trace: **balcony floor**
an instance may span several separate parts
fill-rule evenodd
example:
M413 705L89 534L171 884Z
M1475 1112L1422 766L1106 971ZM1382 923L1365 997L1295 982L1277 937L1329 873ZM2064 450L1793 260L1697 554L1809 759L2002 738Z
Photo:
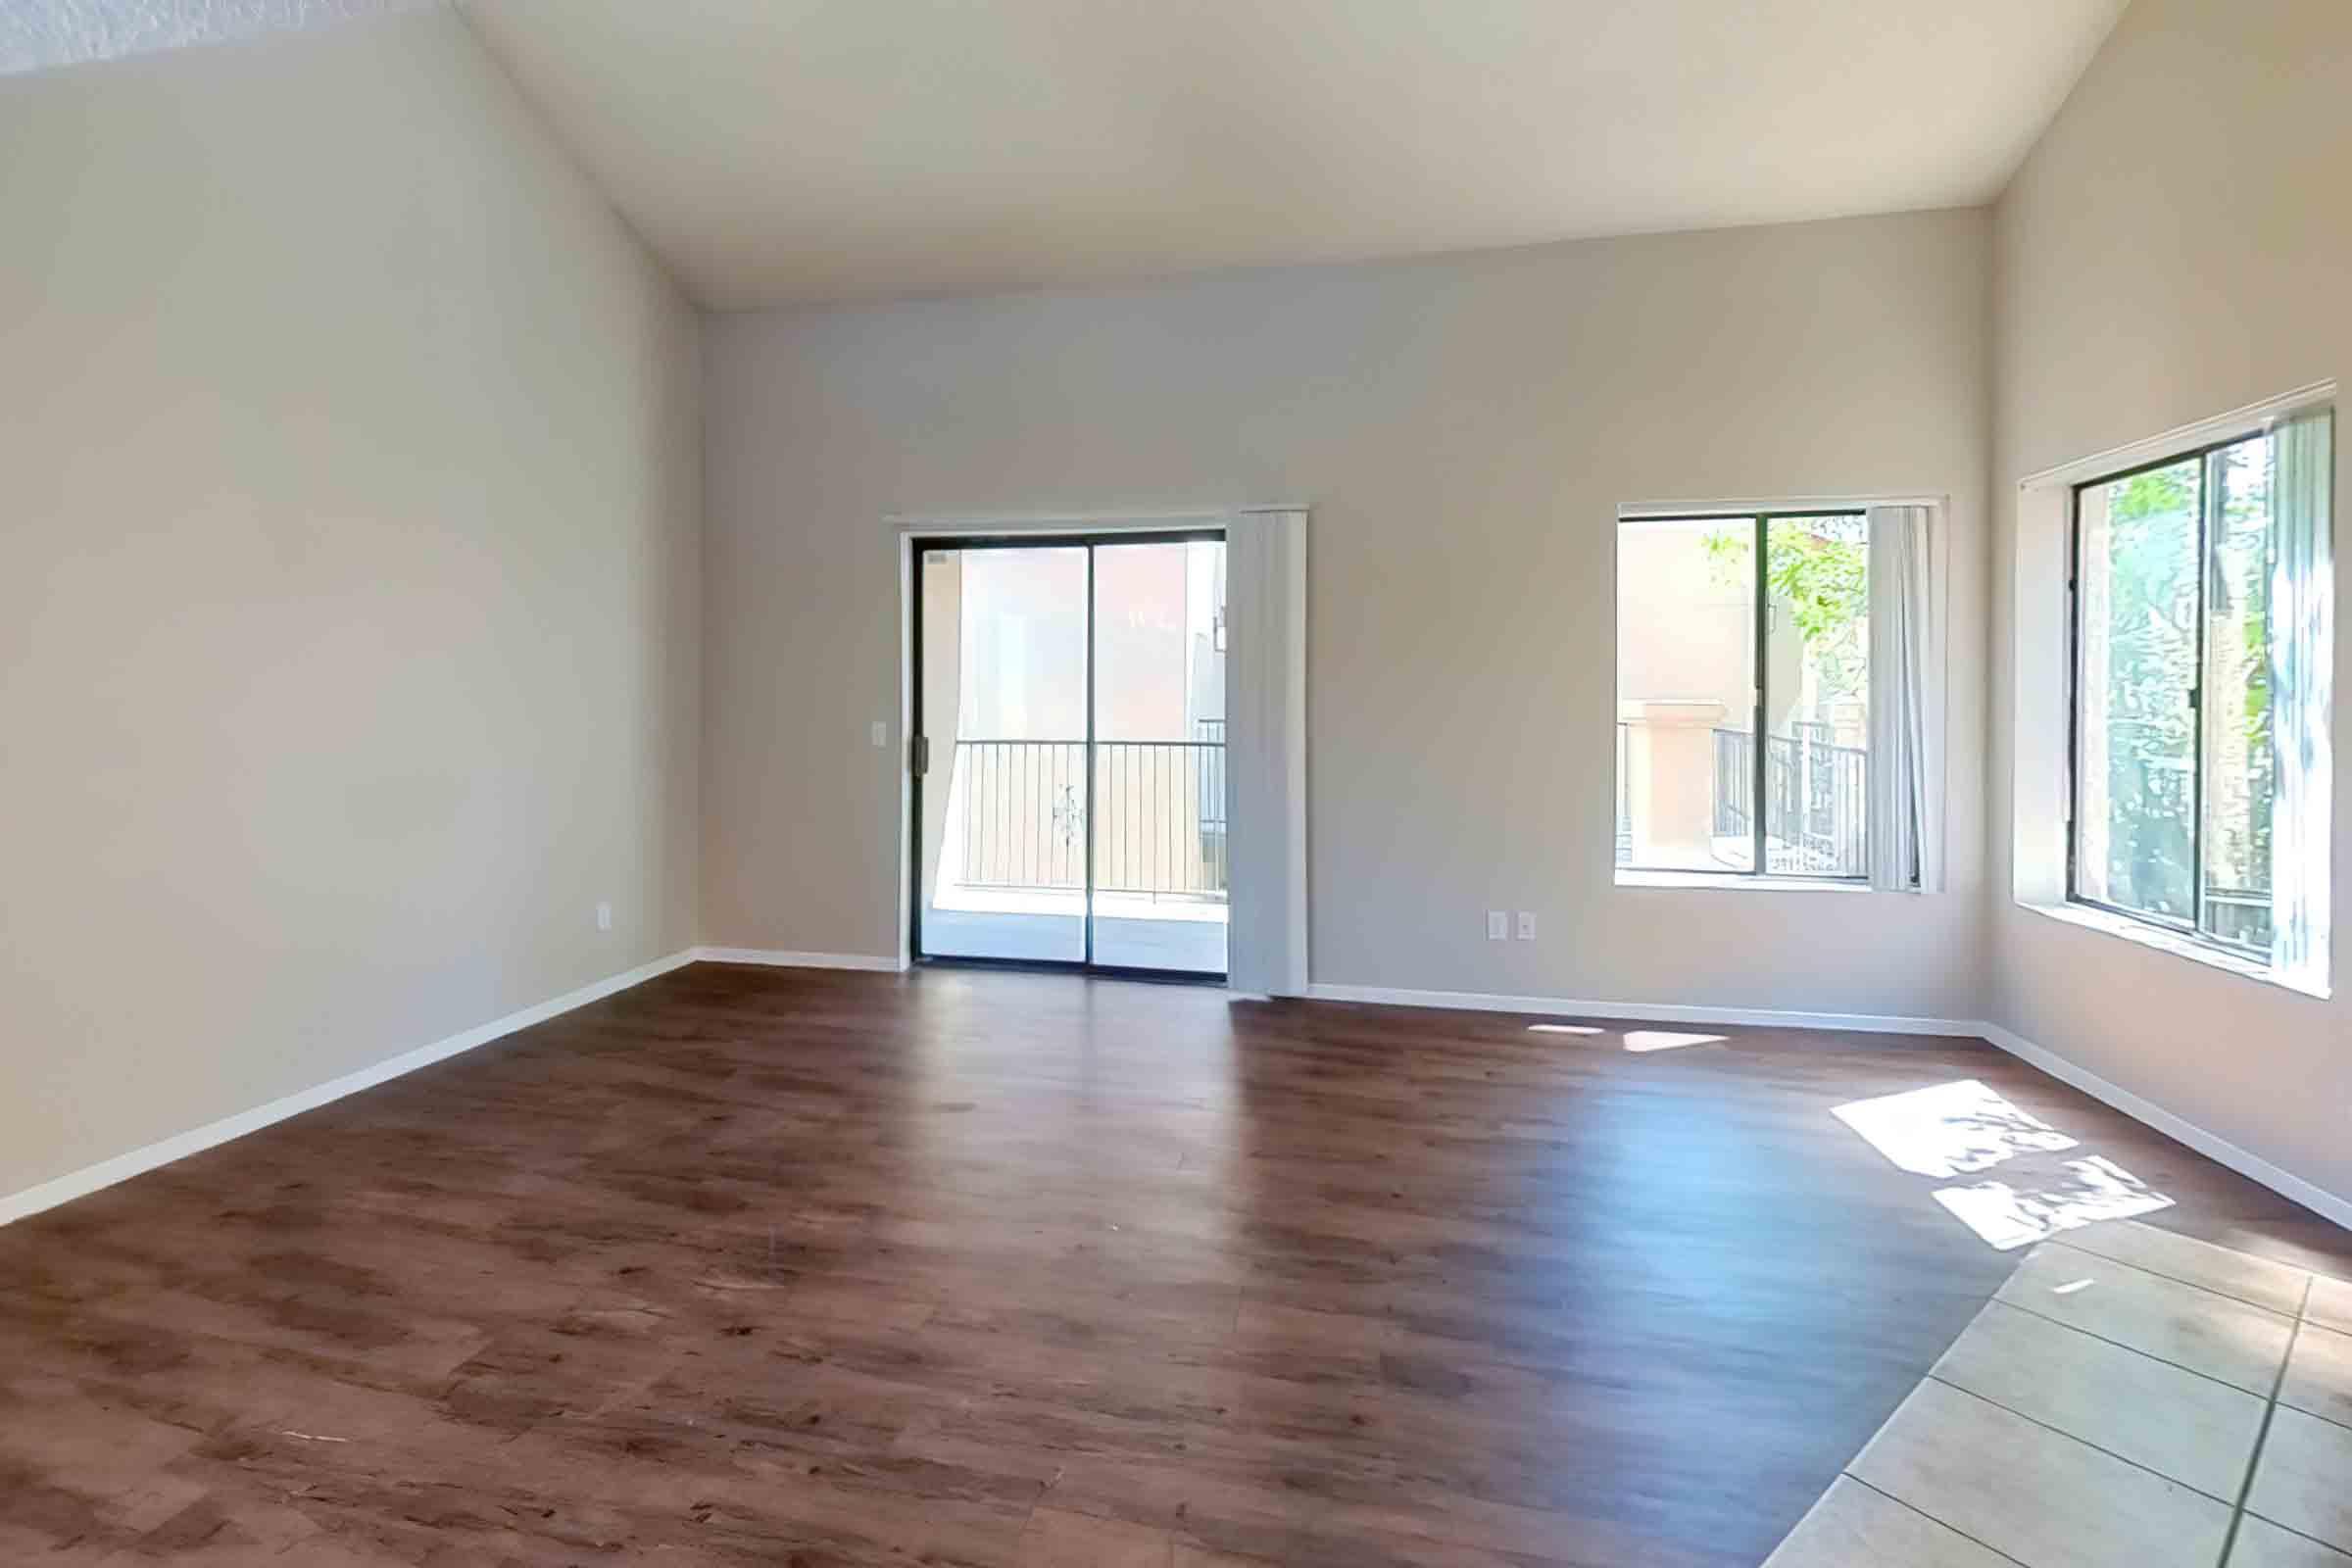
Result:
M1076 961L1084 956L1085 897L1077 891L949 887L922 911L921 940L927 956L981 957L1044 961ZM1096 898L1095 961L1102 965L1219 974L1227 967L1227 903L1222 900L1102 893Z

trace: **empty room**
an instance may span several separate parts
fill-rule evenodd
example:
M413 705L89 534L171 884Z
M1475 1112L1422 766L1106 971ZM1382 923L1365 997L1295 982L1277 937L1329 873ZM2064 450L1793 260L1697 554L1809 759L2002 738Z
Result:
M2352 308L2352 7L2341 0L6 0L0 38L0 1568L2352 1568L2352 984L2332 964L2332 883L2352 870L2352 768L2332 764L2352 640L2335 633Z

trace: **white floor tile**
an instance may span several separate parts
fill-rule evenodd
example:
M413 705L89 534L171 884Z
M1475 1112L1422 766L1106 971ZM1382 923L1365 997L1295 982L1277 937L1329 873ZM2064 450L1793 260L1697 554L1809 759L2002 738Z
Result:
M2352 1336L2307 1322L2298 1334L2279 1397L2282 1403L2352 1427ZM2352 1487L2352 1477L2346 1477L2346 1485Z
M2290 1318L2060 1244L2048 1243L2029 1254L1998 1293L1997 1298L2268 1397L2274 1387L2294 1326Z
M2221 1499L2234 1499L2244 1482L2267 1402L2262 1397L1995 1301L1986 1307L1935 1368L1935 1376Z
M2058 1238L2061 1245L2132 1265L2290 1316L2299 1312L2310 1277L2307 1271L2137 1222L2124 1221L2091 1225Z
M1930 1380L1914 1392L1848 1468L1855 1477L2031 1568L2212 1568L2221 1555L2230 1510L2220 1502L1966 1393Z
M2352 1551L2352 1429L2280 1405L2274 1412L2247 1503L2248 1511L2346 1551Z
M2007 1558L1849 1478L1840 1476L1766 1562L1763 1568L1882 1568L1898 1563L1905 1568L2011 1568Z
M2253 1516L2243 1518L2227 1568L2352 1568L2352 1557Z
M2315 1278L2305 1311L2306 1320L2342 1332L2352 1332L2352 1283L2322 1275Z

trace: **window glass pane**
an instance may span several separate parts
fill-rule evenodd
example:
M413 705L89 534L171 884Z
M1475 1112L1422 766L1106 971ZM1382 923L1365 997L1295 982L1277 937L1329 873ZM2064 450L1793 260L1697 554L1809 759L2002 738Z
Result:
M2196 741L2190 693L2196 678L2198 530L2204 463L2193 459L2078 491L2078 655L2075 878L2079 897L2183 923L2193 916L2192 785Z
M1616 860L1622 865L1653 869L1743 871L1753 870L1753 724L1755 678L1755 520L1718 519L1626 521L1619 532Z
M1765 794L1767 871L1778 874L1853 878L1867 875L1868 659L1868 519L1855 515L1770 519L1767 528L1767 610L1765 651L1766 758Z
M1041 546L975 550L926 549L920 564L921 716L931 765L921 784L919 939L924 955L1076 962L1085 956L1085 742L1087 549Z
M1224 603L1225 543L1213 541L1099 544L1095 551L1095 719L1093 858L1094 961L1106 965L1218 974L1227 968L1227 819L1225 786L1225 653L1216 645Z
M2202 704L2204 789L2203 871L2207 888L2202 929L2221 941L2267 951L2271 943L2271 834L2274 786L2268 638L2274 443L2268 435L2235 444L2213 456L2207 481L2218 491L2206 597L2207 630Z

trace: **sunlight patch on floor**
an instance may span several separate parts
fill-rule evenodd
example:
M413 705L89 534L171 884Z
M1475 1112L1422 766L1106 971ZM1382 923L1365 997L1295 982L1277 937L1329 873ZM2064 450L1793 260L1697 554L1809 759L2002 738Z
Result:
M1641 1054L1724 1042L1729 1038L1718 1034L1695 1033L1667 1030L1627 1030L1624 1035L1624 1051ZM1592 1037L1604 1036L1609 1031L1595 1026L1550 1023L1539 1023L1527 1026L1530 1033Z
M1995 1249L2006 1251L2093 1222L2136 1216L2169 1207L2174 1202L2101 1155L2067 1161L2062 1176L2022 1188L2000 1181L1937 1190L1932 1197Z
M1727 1037L1717 1034L1690 1033L1661 1030L1629 1030L1625 1037L1625 1050L1634 1053L1647 1053L1727 1041Z
M1963 1080L1838 1106L1832 1112L1900 1169L1930 1177L1948 1177L1984 1170L2026 1151L2055 1151L2075 1148L2077 1142L2015 1106L1978 1080Z
M2007 1250L2097 1221L2131 1217L2171 1206L2172 1200L2103 1156L2092 1154L2063 1159L2054 1156L2080 1148L2078 1141L2013 1104L1983 1083L1972 1078L1837 1106L1832 1112L1899 1169L1929 1178L1946 1179L2010 1165L2003 1179L1941 1188L1930 1195L1995 1250Z

